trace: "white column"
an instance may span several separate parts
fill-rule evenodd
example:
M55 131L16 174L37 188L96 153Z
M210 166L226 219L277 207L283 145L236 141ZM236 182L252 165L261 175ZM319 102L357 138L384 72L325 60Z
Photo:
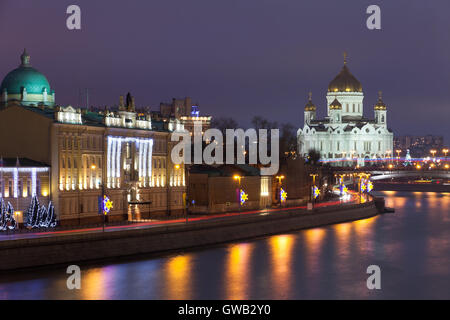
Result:
M147 176L147 159L148 145L148 141L147 139L144 143L143 158L142 156L143 166L144 187L146 187L147 181L146 182Z
M110 137L108 137L107 143L108 141L107 152L107 177L106 179L107 183L107 187L110 188L111 186L111 160L112 142L112 138Z
M112 188L115 188L115 180L116 172L114 169L116 165L116 148L117 140L114 138L112 142L111 161L111 170L112 184Z
M153 140L152 138L149 142L148 157L148 172L149 182L150 186L152 182L152 166L153 168L152 159L152 154L153 144Z
M116 168L115 166L117 181L117 187L120 187L120 182L121 164L121 143L122 145L121 138L119 138L117 139L116 158Z
M36 168L33 168L31 172L31 195L33 198L36 194L36 187L37 183L36 182Z

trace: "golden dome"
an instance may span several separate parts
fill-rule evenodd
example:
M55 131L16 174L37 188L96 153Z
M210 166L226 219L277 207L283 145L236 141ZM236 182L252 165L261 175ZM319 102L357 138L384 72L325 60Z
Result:
M344 53L344 65L342 69L338 75L331 81L328 87L328 92L362 92L362 86L360 82L352 75L348 68L346 58L348 56Z
M386 110L386 106L382 99L382 93L383 92L379 91L379 95L378 100L374 107L375 110Z
M340 102L339 102L336 97L330 105L329 108L331 110L342 110L342 106Z
M312 102L312 94L313 93L309 92L309 97L308 102L305 106L305 111L316 111L316 107Z

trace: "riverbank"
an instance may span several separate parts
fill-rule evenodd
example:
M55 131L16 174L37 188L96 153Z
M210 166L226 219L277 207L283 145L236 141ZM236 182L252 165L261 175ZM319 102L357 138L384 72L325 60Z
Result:
M368 218L377 214L377 210L373 201L362 204L345 204L338 206L323 207L308 211L295 209L249 215L241 215L214 221L183 223L148 228L79 234L69 234L13 240L0 241L0 270L8 270L58 264L72 263L141 254L162 253L174 250L181 250L276 234L279 233Z

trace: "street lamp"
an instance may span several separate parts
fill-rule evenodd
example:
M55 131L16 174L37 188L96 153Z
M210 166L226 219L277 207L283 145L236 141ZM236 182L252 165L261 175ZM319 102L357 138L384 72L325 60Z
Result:
M276 179L278 179L278 182L277 195L280 195L282 183L282 180L286 177L283 175L279 175L281 176L276 176ZM281 206L281 196L280 198L280 208Z
M283 175L279 176L276 176L277 180L278 178L278 182L281 186L282 180L283 179L286 177Z
M401 150L399 149L396 150L397 156L397 166L399 163Z
M430 152L432 154L433 158L434 158L437 151L435 149L431 149Z
M236 174L236 175L233 176L233 179L237 181L238 181L239 186L236 193L237 193L237 200L239 204L239 211L241 211L241 206L242 206L240 197L241 187L241 182L242 176Z
M310 199L312 202L312 204L314 204L313 189L315 186L315 180L318 175L319 174L310 174L310 175L313 179L312 185L310 189L311 189L310 198Z
M388 163L390 163L392 159L391 160L392 151L390 150L386 150L386 152L388 156Z

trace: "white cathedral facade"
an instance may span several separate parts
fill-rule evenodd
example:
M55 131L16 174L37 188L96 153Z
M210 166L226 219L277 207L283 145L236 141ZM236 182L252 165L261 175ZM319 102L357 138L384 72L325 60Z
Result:
M299 154L306 157L311 149L320 153L322 160L336 166L352 166L356 165L363 166L383 159L392 157L393 147L393 133L387 126L387 109L380 92L378 100L374 107L374 119L368 119L363 117L363 102L364 96L361 83L351 74L344 58L344 65L341 71L329 84L327 95L327 117L320 119L316 119L316 107L313 103L310 92L309 100L304 109L304 126L297 131L297 138Z

